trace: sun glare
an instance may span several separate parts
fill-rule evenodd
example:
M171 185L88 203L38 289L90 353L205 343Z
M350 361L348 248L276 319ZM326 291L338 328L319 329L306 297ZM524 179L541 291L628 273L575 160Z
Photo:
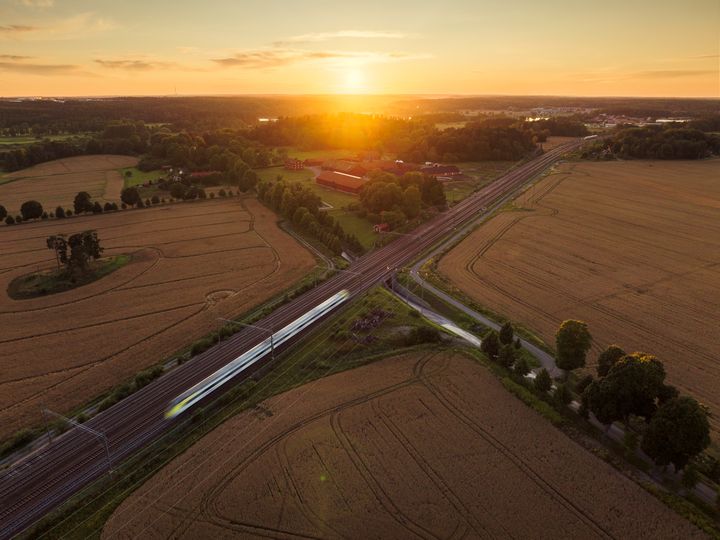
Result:
M340 90L345 93L362 93L366 91L366 79L364 74L359 68L353 68L346 70L343 74L343 83Z

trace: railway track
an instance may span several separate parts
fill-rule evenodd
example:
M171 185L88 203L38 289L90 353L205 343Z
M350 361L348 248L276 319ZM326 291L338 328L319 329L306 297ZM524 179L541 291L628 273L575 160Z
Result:
M402 236L393 242L355 261L350 268L353 273L340 273L277 310L257 323L261 327L279 329L341 290L346 289L354 296L361 294L407 264L489 206L546 169L564 154L581 146L582 139L558 147L509 172L447 211L415 229L411 236ZM107 457L102 443L88 434L73 429L13 468L0 474L0 538L10 538L20 533L72 495L107 472ZM156 441L184 418L166 421L164 413L169 402L183 392L267 337L266 333L249 327L191 360L88 421L86 425L107 435L111 461L117 465L142 447ZM246 375L239 375L235 383L252 374L251 368Z

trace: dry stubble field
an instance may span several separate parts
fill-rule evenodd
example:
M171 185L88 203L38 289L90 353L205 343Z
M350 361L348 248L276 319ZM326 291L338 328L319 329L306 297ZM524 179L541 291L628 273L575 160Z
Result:
M124 167L131 167L137 164L138 158L118 155L94 155L67 158L44 163L25 169L4 175L0 187L0 204L4 205L11 215L19 214L21 204L28 200L38 200L47 212L54 211L58 205L68 208L72 208L73 199L78 192L86 190L95 200L114 202L119 202L124 180L117 169Z
M568 163L521 195L514 203L521 209L499 214L470 235L439 262L439 271L477 302L520 323L540 335L547 343L554 345L554 334L561 320L572 318L587 321L595 342L589 361L592 365L601 348L615 342L627 351L641 350L655 355L665 363L671 382L710 406L714 412L713 429L720 429L720 334L717 330L720 307L720 159L688 162L647 162Z
M424 352L403 355L322 379L277 396L227 421L169 464L121 504L104 527L103 538L412 538L701 538L699 531L612 467L576 444L505 390L491 372L463 354L448 352Z
M240 314L265 301L308 273L315 264L314 258L276 225L276 216L253 198L175 204L143 210L135 210L0 228L0 351L0 436L5 436L20 427L41 422L40 404L64 412L89 400L217 327L216 318ZM131 262L99 280L70 291L27 300L11 300L5 292L12 278L55 265L54 257L44 244L50 234L75 232L95 228L108 255L131 254Z

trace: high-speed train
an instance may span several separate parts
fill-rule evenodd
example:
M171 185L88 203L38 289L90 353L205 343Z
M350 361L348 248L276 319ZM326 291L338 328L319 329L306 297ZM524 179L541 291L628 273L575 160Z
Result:
M203 380L171 401L165 413L165 418L173 418L194 405L270 352L272 347L278 347L322 317L349 298L350 294L348 290L342 290L278 331L260 343L227 364Z

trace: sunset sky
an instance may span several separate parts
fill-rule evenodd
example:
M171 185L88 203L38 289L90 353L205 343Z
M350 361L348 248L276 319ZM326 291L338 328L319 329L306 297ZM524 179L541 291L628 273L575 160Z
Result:
M604 0L600 2L569 0L524 1L492 0L369 0L355 1L215 0L193 1L171 0L0 0L0 96L58 95L241 94L369 93L418 94L523 94L720 97L720 0Z

